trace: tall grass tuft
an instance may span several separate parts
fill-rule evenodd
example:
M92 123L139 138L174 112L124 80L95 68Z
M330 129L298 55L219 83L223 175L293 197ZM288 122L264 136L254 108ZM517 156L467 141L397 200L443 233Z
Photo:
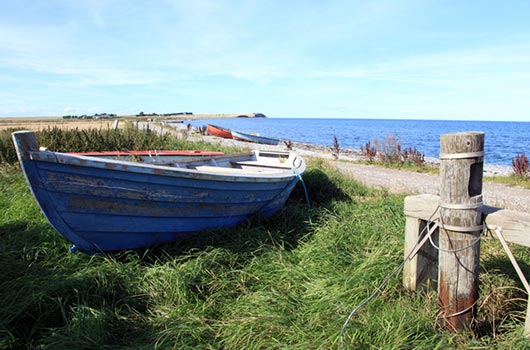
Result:
M341 151L341 148L337 138L335 134L333 137L333 144L330 148L332 155L334 159L338 159Z
M323 160L310 161L304 180L311 197L312 208L306 208L303 190L297 187L284 209L272 218L256 218L234 229L211 231L163 246L102 256L68 253L68 243L55 233L40 213L18 169L4 167L0 173L0 340L0 349L86 349L90 348L157 349L336 349L340 330L351 310L369 296L383 278L396 268L403 260L403 197L369 189L342 176ZM393 278L380 294L353 316L342 338L342 349L527 349L528 341L522 334L527 297L509 263L492 240L485 239L483 245L480 306L477 319L481 327L477 333L447 334L436 326L436 295L432 292L408 293L401 288L401 278ZM530 255L527 248L517 248L513 251L525 271L530 265Z
M12 132L19 130L17 129L9 128L7 129L0 130L0 164L12 164L17 161L17 157L16 153L15 148L12 142L11 137Z
M409 147L403 148L401 139L391 134L386 136L383 140L375 139L373 147L370 142L366 143L364 147L361 147L361 153L371 164L377 158L382 165L389 167L403 167L403 166L416 168L420 170L424 170L425 162L424 154L415 148Z
M101 151L146 150L185 150L196 149L218 151L233 152L210 143L189 141L185 137L179 138L169 133L159 134L148 128L142 129L129 122L125 128L115 130L111 128L71 129L67 130L56 126L36 132L38 144L56 152L78 152ZM11 134L15 129L0 130L0 163L14 164L17 160L16 153L11 138Z
M516 177L525 178L530 176L530 167L528 159L525 153L521 153L523 154L519 154L514 158L512 160L512 167L514 174Z
M370 141L365 144L364 149L362 146L361 149L361 154L367 159L369 163L373 163L374 160L377 154L377 148L374 146L372 146Z

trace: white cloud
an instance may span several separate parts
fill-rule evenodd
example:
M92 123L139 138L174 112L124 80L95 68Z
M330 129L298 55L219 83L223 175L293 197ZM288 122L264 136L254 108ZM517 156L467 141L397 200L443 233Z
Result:
M355 67L350 68L325 70L321 69L309 72L309 76L321 78L335 78L382 81L412 84L439 85L445 85L449 84L454 86L471 84L470 77L477 83L482 83L489 80L516 81L526 84L530 75L530 45L509 45L508 46L484 47L468 50L450 51L427 54L412 55L382 62L368 63L360 63Z

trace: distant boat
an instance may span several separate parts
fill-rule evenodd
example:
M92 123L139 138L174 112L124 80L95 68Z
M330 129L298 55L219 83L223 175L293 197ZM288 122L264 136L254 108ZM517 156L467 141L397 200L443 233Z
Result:
M225 138L229 138L229 139L233 138L232 134L230 129L225 128L210 124L207 124L207 129L209 134L215 136Z
M47 220L61 235L74 244L71 249L91 253L145 247L175 240L200 231L232 227L257 214L268 216L280 211L306 167L304 159L291 152L272 152L256 151L239 154L210 156L194 159L169 160L165 165L139 163L94 156L78 155L39 150L34 132L20 131L12 134L20 164L32 192Z
M248 133L239 131L231 130L232 137L237 140L239 140L264 144L274 145L278 145L280 140L279 139L261 136L257 134Z

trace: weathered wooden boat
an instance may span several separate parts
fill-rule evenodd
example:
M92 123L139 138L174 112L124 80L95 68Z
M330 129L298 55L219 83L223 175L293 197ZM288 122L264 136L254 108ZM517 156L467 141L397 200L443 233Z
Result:
M256 214L270 216L282 208L306 166L305 161L294 153L257 151L231 155L220 155L168 163L164 165L140 163L39 150L34 132L20 131L12 134L21 166L31 190L43 213L51 224L61 235L74 244L72 249L91 253L144 247L178 239L199 231L235 226Z
M256 134L243 132L241 131L231 130L232 137L237 140L239 140L249 142L250 142L273 145L278 145L278 144L280 140L275 138L266 137Z
M233 138L232 134L230 129L225 128L218 126L210 124L207 124L207 129L209 134L215 136L225 138L229 138L229 139Z

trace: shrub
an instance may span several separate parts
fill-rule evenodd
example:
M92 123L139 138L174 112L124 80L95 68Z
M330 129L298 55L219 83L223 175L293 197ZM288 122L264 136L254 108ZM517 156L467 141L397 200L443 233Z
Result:
M374 160L377 154L377 150L375 146L371 146L370 140L369 142L365 144L364 148L361 147L361 152L362 156L367 158L370 163L372 163Z
M332 155L334 159L338 159L339 158L339 154L341 150L341 149L337 138L335 134L333 137L333 144L331 148L330 149L332 153Z
M514 158L512 160L512 166L514 173L517 177L526 177L528 176L530 172L529 163L525 153L521 153L523 154L519 154Z
M16 151L11 138L11 133L21 129L15 129L9 128L11 129L0 130L0 164L5 164L5 163L9 164L16 163L17 159Z
M374 144L378 152L379 160L384 164L388 166L395 165L395 164L400 165L403 163L402 154L401 147L402 149L401 140L394 135L387 135L384 140L380 141L376 138L374 141Z
M386 166L396 166L400 167L404 165L414 165L422 168L425 164L425 155L415 148L409 147L403 149L401 139L393 135L387 135L383 141L374 138L374 146L369 142L365 144L364 148L361 147L361 152L363 156L367 158L370 163L376 158Z
M200 134L203 135L208 135L208 130L206 125L204 125L202 126L197 129Z
M425 162L425 158L423 153L419 152L416 148L408 147L403 152L403 157L404 163L411 163L416 165L420 168L424 166Z

